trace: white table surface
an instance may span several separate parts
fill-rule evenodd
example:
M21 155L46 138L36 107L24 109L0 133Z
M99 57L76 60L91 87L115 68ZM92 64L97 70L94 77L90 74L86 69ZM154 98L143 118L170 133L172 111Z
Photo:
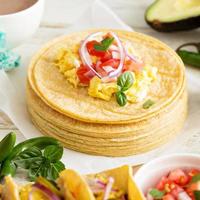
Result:
M200 29L188 32L174 33L160 33L155 31L148 27L144 20L144 13L146 8L153 0L104 0L104 2L110 6L128 25L132 26L135 31L141 32L155 37L161 40L166 43L170 46L175 49L181 44L187 42L196 41L200 42ZM62 34L67 27L76 20L86 6L84 4L84 0L46 0L45 10L43 18L40 27L34 36L27 43L31 45L36 44L41 44L49 40ZM0 139L6 134L11 131L15 131L18 137L18 141L24 140L22 136L15 126L4 113L0 112ZM196 149L193 150L194 143L199 142L195 137L193 141L188 141L191 148L191 152L196 152ZM192 69L193 70L200 74L200 70ZM74 14L76 10L77 15Z

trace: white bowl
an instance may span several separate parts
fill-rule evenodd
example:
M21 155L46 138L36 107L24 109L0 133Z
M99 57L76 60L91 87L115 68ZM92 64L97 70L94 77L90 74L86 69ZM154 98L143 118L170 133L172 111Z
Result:
M136 182L138 186L144 194L145 196L147 193L148 189L155 187L155 186L158 182L162 176L167 175L171 170L179 168L184 169L189 169L193 168L200 169L200 155L196 154L172 154L174 155L165 156L155 159L148 163L144 165L138 170L134 176Z
M19 12L9 14L5 15L0 15L0 31L5 32L9 47L14 47L22 43L33 35L37 29L40 23L43 12L44 6L44 0L38 0L37 2L30 7L26 9Z

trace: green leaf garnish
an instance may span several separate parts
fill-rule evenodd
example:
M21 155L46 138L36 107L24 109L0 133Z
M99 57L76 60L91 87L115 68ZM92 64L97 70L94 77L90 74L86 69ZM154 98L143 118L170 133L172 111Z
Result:
M125 106L127 102L127 98L125 94L122 92L120 91L115 94L116 96L117 103L121 106Z
M120 86L121 90L121 91L125 91L127 90L133 85L134 81L133 74L132 76L131 72L128 72L128 71L124 73L119 76L117 80L117 85Z
M113 43L114 39L115 38L106 37L108 38L103 39L101 42L101 44L96 44L94 45L94 49L98 51L107 51L111 44Z
M22 152L16 157L15 158L13 161L17 166L22 168L26 169L30 168L31 165L35 163L39 163L39 162L41 163L43 161L42 154L41 150L39 148L35 147L30 147L32 148L27 149Z
M194 194L195 200L200 200L200 191L195 191L193 192Z
M143 105L143 109L148 109L156 103L150 99L146 101Z
M155 199L162 199L162 198L165 194L165 192L163 191L161 191L157 189L151 189L149 192L150 195Z
M196 174L198 175L194 175L191 180L190 183L195 183L199 181L200 181L200 174Z
M119 87L119 91L115 94L116 96L117 103L121 106L125 106L127 102L127 98L125 93L124 92L128 90L133 84L134 83L134 79L132 73L127 71L127 72L124 73L119 76L117 80L117 84Z
M49 145L42 151L37 147L32 147L27 149L23 151L14 158L13 163L18 167L29 170L28 171L28 177L29 177L31 181L33 181L39 176L41 176L48 179L49 180L56 180L59 174L59 172L66 168L65 167L65 166L60 160L63 154L63 147L62 147L58 145Z
M48 158L49 160L53 162L57 161L61 159L63 154L63 147L54 145L51 145L47 146L44 150L44 157Z

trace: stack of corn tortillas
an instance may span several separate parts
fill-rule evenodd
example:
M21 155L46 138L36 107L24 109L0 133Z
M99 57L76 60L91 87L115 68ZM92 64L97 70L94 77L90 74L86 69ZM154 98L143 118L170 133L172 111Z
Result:
M74 88L59 71L54 62L57 53L60 48L68 48L76 43L80 43L91 31L76 33L56 39L50 42L39 51L32 60L28 71L27 94L27 99L28 109L33 122L43 134L54 137L61 141L66 148L90 154L110 156L124 156L142 153L153 149L167 142L175 136L181 129L185 120L187 109L187 94L186 90L184 65L175 52L159 41L147 36L137 33L122 31L114 31L123 40L129 40L145 62L158 68L158 78L151 86L147 99L153 99L155 104L148 109L143 109L144 102L129 104L123 107L119 106L114 98L110 101L106 101L89 96L85 87L80 87Z

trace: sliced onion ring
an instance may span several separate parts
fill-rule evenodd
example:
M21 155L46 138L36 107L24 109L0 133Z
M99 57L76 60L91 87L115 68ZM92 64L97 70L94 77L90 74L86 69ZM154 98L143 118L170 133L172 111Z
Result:
M125 56L125 51L123 46L120 40L116 34L112 32L110 32L110 34L114 39L116 42L119 52L120 57L120 61L119 65L117 69L109 73L108 76L104 77L101 75L93 68L91 59L86 47L87 42L91 40L93 38L97 36L102 35L102 32L96 32L91 34L83 41L79 50L80 56L83 63L85 65L99 77L99 78L104 79L116 77L121 73L124 64Z
M114 181L115 180L111 177L109 177L108 182L106 186L104 195L103 200L108 200L110 193L111 193Z
M37 189L41 191L51 200L61 200L60 198L49 189L45 186L41 184L37 183L36 183L32 185L33 189ZM31 191L29 196L29 200L32 200L33 191Z
M120 40L116 34L112 32L110 32L110 35L113 36L113 37L117 44L119 52L120 58L120 62L118 68L114 71L109 74L108 77L111 78L118 76L121 72L123 68L125 57L125 51L123 46Z
M82 43L79 51L81 59L84 65L85 65L92 71L100 78L102 78L100 74L93 68L91 59L86 47L87 42L91 40L93 38L97 36L102 35L102 32L95 32L97 33L93 33L88 36Z

